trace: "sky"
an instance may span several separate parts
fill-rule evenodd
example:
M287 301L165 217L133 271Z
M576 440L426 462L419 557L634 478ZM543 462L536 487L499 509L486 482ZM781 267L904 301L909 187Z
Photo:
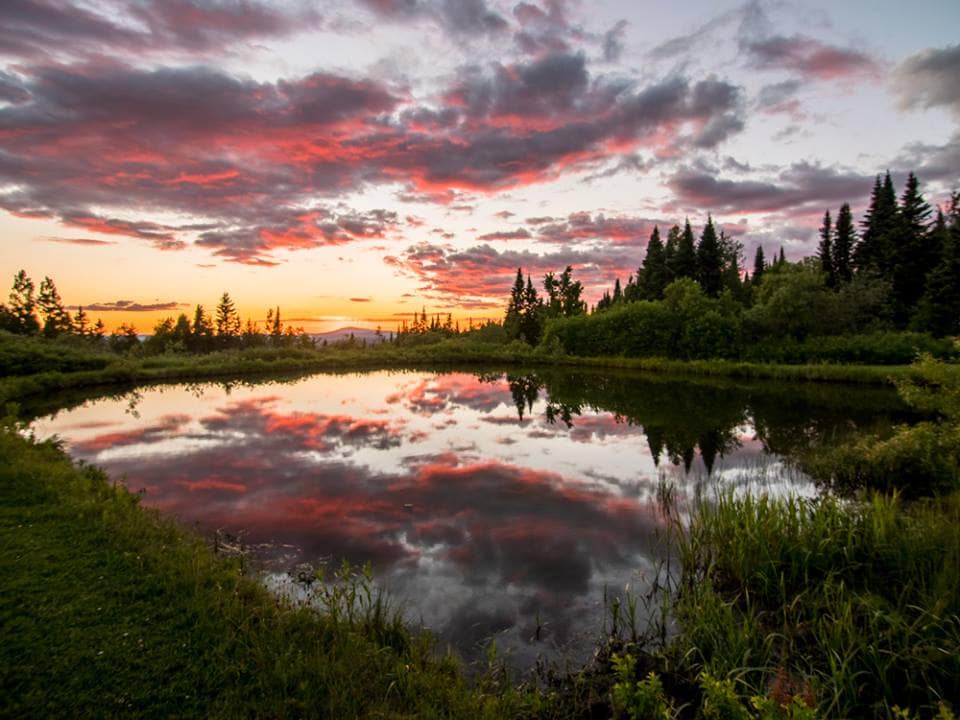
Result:
M518 266L536 279L571 264L590 301L640 266L651 230L690 220L697 234L708 217L742 243L748 266L758 245L794 260L814 253L822 214L848 201L859 218L877 173L890 170L899 193L912 170L930 204L943 204L960 183L960 4L954 0L726 3L696 0L676 4L617 0L382 0L265 2L261 0L4 0L0 5L0 279L24 269L37 282L51 276L67 306L80 306L112 328L124 321L147 333L160 318L212 307L228 291L243 317L262 322L269 307L280 307L283 320L312 332L355 326L390 329L420 308L461 319L501 317Z

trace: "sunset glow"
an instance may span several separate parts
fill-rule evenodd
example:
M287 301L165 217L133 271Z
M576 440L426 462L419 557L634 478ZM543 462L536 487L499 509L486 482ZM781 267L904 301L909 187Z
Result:
M757 245L794 259L813 253L822 212L849 201L858 219L876 174L889 169L900 188L908 171L915 171L932 205L960 186L960 4L954 1L821 3L681 3L557 0L357 0L353 2L176 0L15 0L0 4L0 274L6 284L21 267L37 281L50 275L68 307L82 306L112 329L123 321L148 334L156 321L203 304L209 311L228 290L242 317L262 322L269 308L280 306L285 322L316 332L349 325L391 330L420 308L459 319L501 317L518 266L536 278L571 264L590 301L639 267L651 229L689 220L699 229L708 214L752 256Z

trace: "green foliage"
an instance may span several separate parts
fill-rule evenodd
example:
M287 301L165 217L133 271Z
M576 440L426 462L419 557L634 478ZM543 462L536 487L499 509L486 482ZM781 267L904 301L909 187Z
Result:
M736 356L738 351L739 325L735 315L735 308L728 299L715 299L706 297L696 282L688 278L672 282L666 289L663 300L620 304L603 313L550 321L544 333L544 343L556 344L569 355L623 355L627 357L659 356L686 359Z
M928 355L923 355L914 367L919 378L900 380L897 384L899 392L907 403L926 413L939 415L939 419L901 427L890 438L862 437L855 443L804 460L804 468L820 477L827 478L839 489L848 492L866 487L888 492L897 489L909 496L939 495L960 489L960 367L939 361Z
M636 681L636 659L628 653L623 655L613 654L612 663L617 679L611 690L612 703L616 717L628 720L672 720L677 714L671 701L666 697L663 686L658 676L651 671L642 681Z
M815 692L818 709L827 717L860 717L886 714L893 705L928 709L941 700L958 701L955 678L960 676L960 495L904 507L898 498L875 497L853 506L827 496L818 500L753 498L735 499L726 495L699 508L682 543L683 588L674 609L681 628L673 652L691 672L706 672L715 677L737 677L743 695L765 695L784 672Z
M72 338L61 338L51 341L36 337L26 337L13 335L0 331L0 377L21 376L54 371L63 372L72 372L103 369L116 359L91 343Z

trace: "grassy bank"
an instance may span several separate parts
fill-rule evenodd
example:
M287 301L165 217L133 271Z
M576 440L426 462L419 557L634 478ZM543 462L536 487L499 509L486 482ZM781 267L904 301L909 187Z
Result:
M173 354L143 357L119 356L108 353L71 352L41 366L39 371L33 372L8 348L1 358L10 362L0 374L0 405L26 397L48 395L74 389L104 386L118 386L163 381L190 381L323 371L377 369L408 367L453 367L479 364L530 368L543 367L573 367L622 369L681 376L883 385L917 376L912 366L829 365L783 365L716 360L682 361L655 358L579 357L537 351L521 343L497 345L451 339L428 346L408 347L385 344L368 348L274 349L268 348L219 352L202 355ZM32 348L24 347L21 352L31 352Z
M778 685L815 700L824 717L890 717L894 706L921 710L924 717L935 712L940 701L956 705L960 698L960 495L905 506L895 497L876 496L851 508L830 497L814 501L721 498L717 503L702 506L681 544L686 579L674 607L681 632L671 653L682 676L708 675L734 680L740 696L765 695Z
M0 437L0 573L0 626L4 642L0 643L0 717L397 717L511 717L548 712L548 697L489 685L469 686L455 660L433 657L427 638L412 635L378 604L338 595L341 612L321 614L278 601L230 560L213 554L201 541L139 506L136 498L91 467L75 467L54 444L29 442L5 426Z

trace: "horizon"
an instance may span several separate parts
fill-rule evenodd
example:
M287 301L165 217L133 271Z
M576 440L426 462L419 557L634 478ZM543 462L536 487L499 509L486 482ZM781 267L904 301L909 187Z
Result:
M241 316L262 323L268 309L280 306L284 321L316 334L347 326L390 332L420 308L459 320L501 319L518 266L538 280L571 264L591 303L641 265L651 229L690 221L697 235L708 217L743 245L748 268L758 245L771 259L781 246L791 261L815 252L822 215L848 201L859 221L876 175L890 170L899 193L913 170L930 205L942 204L960 185L960 49L960 5L950 0L925 0L906 9L899 3L688 3L664 12L652 3L466 0L246 3L238 5L202 0L79 3L27 0L0 9L0 269L7 283L21 267L36 281L51 276L65 303L102 319L110 331L125 322L148 335L157 321L203 305L211 313L223 291L231 295Z

